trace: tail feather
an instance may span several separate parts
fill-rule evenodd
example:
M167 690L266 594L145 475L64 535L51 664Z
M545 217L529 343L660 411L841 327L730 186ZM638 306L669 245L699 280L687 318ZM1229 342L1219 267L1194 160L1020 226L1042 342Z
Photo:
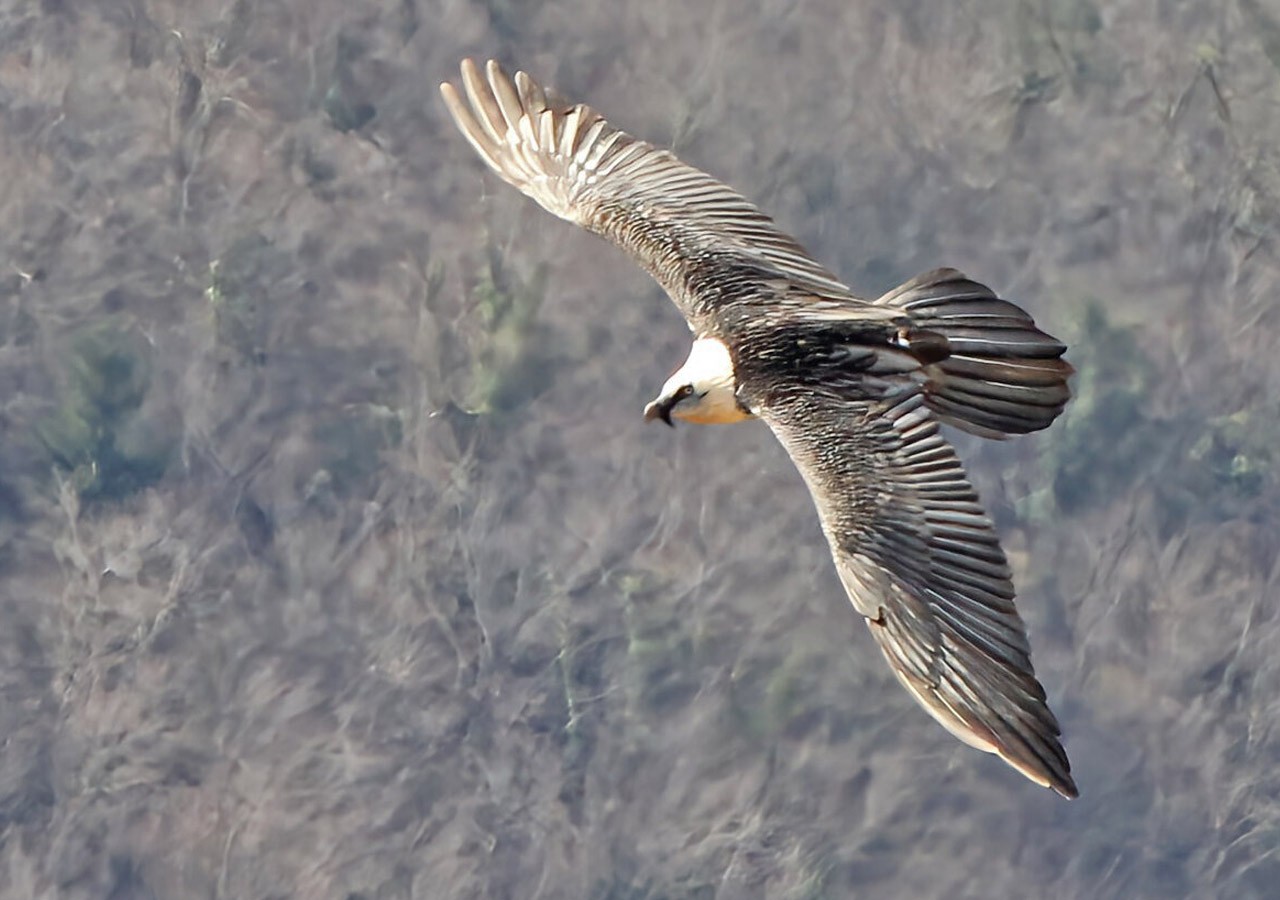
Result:
M917 277L881 297L877 303L909 312L917 329L946 338L949 354L924 368L931 378L925 388L927 403L943 420L974 434L997 438L1046 428L1061 412L1071 395L1067 380L1075 370L1062 358L1067 346L1037 328L1032 318L1015 304L997 297L991 290L953 269L939 269Z

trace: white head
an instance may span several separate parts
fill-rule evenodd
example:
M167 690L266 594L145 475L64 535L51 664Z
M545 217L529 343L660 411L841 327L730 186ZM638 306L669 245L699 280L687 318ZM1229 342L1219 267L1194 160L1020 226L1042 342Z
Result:
M644 415L647 421L659 418L672 426L671 416L699 424L717 424L737 422L752 417L739 404L736 397L736 383L731 355L723 342L715 338L699 338L693 343L688 359L667 381L658 397L646 406Z

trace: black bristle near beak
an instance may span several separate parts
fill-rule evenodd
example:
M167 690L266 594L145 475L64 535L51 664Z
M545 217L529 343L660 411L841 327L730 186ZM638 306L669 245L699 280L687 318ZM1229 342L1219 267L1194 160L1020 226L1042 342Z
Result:
M644 418L646 422L656 419L660 419L670 427L674 428L674 423L671 417L671 411L674 404L673 402L661 400L655 400L646 406L644 412Z

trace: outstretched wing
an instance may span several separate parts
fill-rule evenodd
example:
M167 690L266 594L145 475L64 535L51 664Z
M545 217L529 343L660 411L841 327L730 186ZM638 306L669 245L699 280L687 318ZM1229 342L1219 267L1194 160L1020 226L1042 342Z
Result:
M680 162L673 154L624 133L584 104L566 106L550 102L542 88L521 71L511 80L495 61L488 62L483 76L471 59L460 64L466 103L451 83L441 84L442 97L459 128L486 163L503 178L551 212L603 236L625 249L661 284L696 329L712 325L717 306L731 298L731 287L746 280L758 296L760 285L776 279L787 286L777 297L808 297L862 305L839 280L746 199L706 173Z
M900 681L941 724L969 745L996 754L1031 779L1069 798L1078 796L1056 722L1033 670L1024 627L1016 609L1009 568L992 526L952 447L944 438L918 387L906 383L890 397L853 403L820 390L777 394L758 410L791 455L811 490L842 582Z

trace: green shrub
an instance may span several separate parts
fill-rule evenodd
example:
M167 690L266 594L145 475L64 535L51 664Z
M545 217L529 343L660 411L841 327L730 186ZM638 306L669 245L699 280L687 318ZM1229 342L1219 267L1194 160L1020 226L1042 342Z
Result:
M162 477L175 443L160 422L138 414L151 385L150 344L137 332L110 321L86 330L73 339L62 360L61 386L55 411L37 425L37 433L56 465L68 473L78 494L84 499L113 499L129 495Z

